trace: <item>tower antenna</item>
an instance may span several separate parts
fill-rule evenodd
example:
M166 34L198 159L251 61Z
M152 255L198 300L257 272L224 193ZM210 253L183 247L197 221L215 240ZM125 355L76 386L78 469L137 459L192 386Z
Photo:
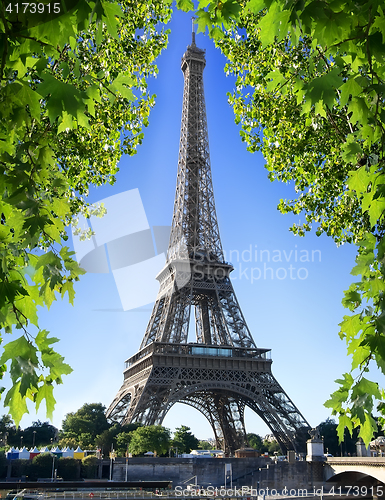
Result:
M195 31L194 20L197 19L193 16L192 18L191 16L192 24L192 46L195 46L196 45L195 40Z

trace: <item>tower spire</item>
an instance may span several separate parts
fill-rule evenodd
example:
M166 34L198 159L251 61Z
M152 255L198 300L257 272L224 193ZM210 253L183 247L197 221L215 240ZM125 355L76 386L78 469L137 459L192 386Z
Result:
M193 17L191 18L192 22L192 46L194 47L196 46L195 37L195 28L194 23L195 17Z

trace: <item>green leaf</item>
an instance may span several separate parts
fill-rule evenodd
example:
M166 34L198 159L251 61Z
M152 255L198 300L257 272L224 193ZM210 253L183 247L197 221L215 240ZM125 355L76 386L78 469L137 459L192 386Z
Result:
M60 133L64 131L67 131L72 130L73 126L73 117L66 112L63 112L62 118L61 118L57 133L59 134Z
M34 300L28 295L17 301L17 308L26 320L26 324L30 322L37 327L38 326L37 304L41 301L37 300Z
M239 19L239 13L241 9L241 7L237 0L222 0L221 16L223 17L225 21L229 22L231 20L235 20Z
M49 352L43 352L41 358L45 367L50 368L50 378L57 383L62 383L62 375L66 375L71 374L73 370L68 364L64 363L64 358L60 354L56 352L52 350Z
M17 428L21 419L24 414L29 413L27 407L25 398L21 396L20 389L20 382L12 387L7 393L4 402L4 406L9 406L9 413L12 417Z
M373 253L371 252L367 252L369 253L365 253L359 254L356 258L356 264L354 268L352 269L351 274L355 276L358 275L362 275L364 276L372 271L370 266L374 263L375 258ZM353 295L350 296L353 297Z
M59 339L54 337L48 338L49 332L46 330L41 330L37 335L35 341L38 348L40 352L51 352L51 345L55 343L59 342Z
M366 412L364 422L361 422L360 431L358 437L362 438L366 446L369 446L369 444L373 437L375 431L377 431L377 427L376 423L372 417L367 413Z
M382 43L385 44L385 18L383 10L379 8L377 13L381 15L377 15L372 25L373 28L378 28L382 35Z
M376 328L378 333L379 332L385 334L385 312L382 312L375 320ZM383 352L384 356L384 360L385 358L385 351ZM382 280L381 280L382 282L384 281Z
M56 401L53 395L53 388L52 384L48 383L44 383L44 385L40 387L36 395L35 401L36 405L36 409L38 410L44 398L45 399L46 405L46 409L47 417L51 419L53 418L53 412L55 407Z
M8 342L4 347L4 351L0 359L0 365L4 364L8 361L13 359L17 357L21 357L25 359L31 360L33 364L38 365L38 359L36 355L36 348L23 336L14 341Z
M268 45L274 42L276 36L279 42L281 40L287 35L290 15L290 10L280 10L279 2L274 2L268 10L265 16L263 16L259 23L259 26L261 30L261 34L262 48L264 48ZM258 8L258 2L254 8Z
M88 117L83 113L79 111L77 115L77 117L78 125L85 128L90 128L90 125ZM86 101L89 102L89 100Z
M347 353L352 356L351 368L353 370L357 368L361 368L368 360L371 353L370 349L363 343L361 338L356 339L350 339L348 343Z
M15 94L15 102L24 107L27 105L32 117L39 121L40 121L41 117L40 97L38 93L31 89L26 83L22 81L18 81L9 86L8 91Z
M353 289L349 289L349 290L344 292L344 297L342 301L343 306L351 310L352 311L356 309L361 303L361 296L357 291Z
M341 106L345 106L346 105L348 101L350 96L357 96L362 92L362 88L357 82L355 79L349 79L340 87L341 95L340 102Z
M45 253L39 257L36 264L35 265L35 269L37 270L42 267L45 268L49 266L50 265L56 265L60 263L60 259L52 252L54 251L50 251L46 253Z
M102 102L100 94L100 90L98 86L96 85L91 85L87 88L86 92L87 96L91 99L100 103Z
M266 3L265 0L250 0L246 3L245 8L246 10L250 10L251 13L256 14L257 14L266 7Z
M312 105L320 101L330 109L332 109L336 98L336 89L340 87L343 81L340 75L341 70L336 66L327 73L310 81L308 84L304 85L305 99Z
M338 412L342 409L342 404L346 402L348 398L349 394L349 391L340 389L331 394L331 398L324 403L324 406L333 410L333 414L337 413Z
M52 304L54 300L56 300L55 294L50 285L50 283L46 282L45 282L43 286L40 289L40 296L43 298L44 302L48 309L49 309Z
M75 293L73 285L73 283L68 281L63 284L61 292L61 295L63 298L66 292L68 293L68 299L70 303L70 304L74 305L74 301Z
M341 332L345 333L347 338L351 338L356 336L358 332L362 329L363 325L360 318L360 314L355 314L357 315L349 316L345 316L342 318L345 320L338 325L341 327Z
M378 198L374 200L373 200L368 210L368 213L370 218L370 222L371 226L375 226L378 222L379 224L383 218L383 216L385 209L385 198Z
M217 27L215 27L210 30L210 36L213 40L218 41L222 40L224 36L224 35L221 29Z
M6 302L12 303L20 296L24 296L28 294L28 293L21 284L20 282L10 282L4 281L0 283L0 308L4 306Z
M370 349L371 352L376 353L380 356L377 357L385 359L385 336L377 334L378 335L375 335L367 336L363 342L366 342L362 345L367 345Z
M206 29L206 26L210 31L212 27L212 26L210 14L203 10L201 10L197 12L198 17L197 18L197 24L198 26L197 33L204 33Z
M353 390L353 394L362 395L368 395L372 396L377 399L381 399L381 394L379 390L378 383L370 381L364 377L362 377L360 381L354 386Z
M366 169L364 165L358 169L354 171L349 172L349 176L348 185L351 190L355 190L358 194L366 192L368 188L369 183L371 176ZM353 143L350 145L357 145L358 149L354 151L351 148L350 152L357 153L362 151L359 145Z
M134 100L135 98L132 91L129 87L130 87L135 83L130 74L123 73L118 75L118 76L112 83L109 87L113 92L118 92L125 98L129 100Z
M367 103L365 99L360 97L353 97L348 106L348 112L351 113L351 124L359 123L364 125L368 123L368 117L369 111Z
M347 415L343 414L339 416L339 422L337 428L337 432L339 443L339 444L344 440L344 436L345 428L348 428L349 431L351 436L352 436L353 425L351 420Z
M185 12L189 12L188 11L194 10L194 5L192 1L190 0L177 0L176 2L177 8Z
M364 248L372 253L374 252L377 243L377 239L376 236L370 233L366 233L356 244L361 248Z
M266 75L266 79L271 79L267 85L266 89L268 93L269 92L273 90L275 91L283 82L287 82L285 76L278 70L274 70L276 71L271 72Z
M361 144L360 144L356 142L346 142L342 147L342 159L348 163L354 163L357 161L357 157L362 156L363 150Z
M104 15L103 19L105 20L107 27L108 31L115 39L119 39L117 28L118 26L118 22L116 18L122 17L122 12L121 8L118 3L111 3L107 1L102 0L101 3L104 11Z
M344 373L343 376L345 378L335 380L335 382L341 385L341 388L347 391L349 391L351 387L354 382L354 380L351 374L349 373Z
M86 94L70 85L60 81L45 71L42 74L43 82L38 85L37 89L40 95L47 100L48 117L53 124L57 117L63 116L65 112L74 117L77 117L79 111L85 111L85 105L83 100L86 96Z
M385 360L382 356L378 355L376 356L375 354L375 359L377 366L381 371L383 375L384 374L385 376Z
M97 29L95 39L97 46L101 46L100 45L102 41L103 35L103 23L101 22L97 22Z

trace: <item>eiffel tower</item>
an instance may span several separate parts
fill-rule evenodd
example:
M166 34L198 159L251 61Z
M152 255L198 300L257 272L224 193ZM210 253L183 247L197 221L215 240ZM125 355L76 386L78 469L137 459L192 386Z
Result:
M249 330L235 295L229 276L234 267L225 261L220 238L215 207L211 173L203 82L203 72L205 65L205 51L196 47L194 30L191 43L183 56L181 66L184 76L184 92L176 194L168 252L165 266L157 276L160 288L145 335L138 352L126 361L123 384L107 412L107 417L122 424L137 422L147 425L161 424L170 408L177 402L189 405L200 411L208 420L212 427L217 445L230 454L247 443L244 421L245 406L257 413L272 431L284 454L288 450L304 451L304 444L310 426L289 398L272 374L269 349L257 348ZM196 342L188 342L189 321L195 321Z

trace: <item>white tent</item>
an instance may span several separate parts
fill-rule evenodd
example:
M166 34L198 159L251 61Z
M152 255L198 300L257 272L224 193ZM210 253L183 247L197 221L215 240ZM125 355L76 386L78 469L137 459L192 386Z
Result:
M63 455L62 453L63 458L64 457L69 457L73 458L74 456L74 452L73 448L69 448L67 447L62 450Z
M19 458L22 459L28 459L30 458L30 454L29 450L25 447L23 447L23 448L19 450Z

